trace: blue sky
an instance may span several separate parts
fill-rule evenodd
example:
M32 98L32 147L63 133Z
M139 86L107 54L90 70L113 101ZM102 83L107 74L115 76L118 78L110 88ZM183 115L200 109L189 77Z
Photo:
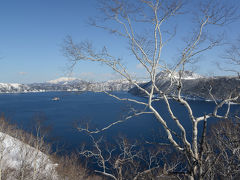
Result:
M98 47L105 45L111 47L111 52L117 56L119 56L127 62L133 58L126 50L127 45L116 37L110 35L103 31L87 25L86 20L91 16L97 16L96 5L95 0L6 0L0 0L0 65L1 69L0 76L0 82L14 82L23 83L42 82L68 75L67 60L63 55L61 51L61 45L64 39L67 35L71 35L76 41L89 40L93 42ZM79 77L83 79L94 80L102 80L116 78L108 68L91 63L80 63L73 72L73 76ZM197 72L201 74L220 74L217 70L211 69L214 61L218 61L221 48L209 53L202 57L203 61L196 65ZM239 21L232 24L227 27L228 33L227 38L234 39L237 37L240 26ZM142 70L132 61L129 62L130 70L139 74ZM177 52L173 49L170 54L173 55ZM189 25L185 22L184 27ZM180 33L185 30L183 28ZM237 3L238 1L232 1Z

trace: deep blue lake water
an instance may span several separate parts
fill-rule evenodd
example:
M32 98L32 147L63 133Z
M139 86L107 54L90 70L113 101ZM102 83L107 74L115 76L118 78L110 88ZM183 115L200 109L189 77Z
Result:
M44 93L9 94L0 94L0 113L4 113L7 118L13 123L26 130L31 131L34 118L45 119L44 124L48 126L51 125L52 129L47 139L50 142L54 144L54 146L58 145L60 151L69 152L73 151L79 147L84 142L88 142L89 138L83 133L78 132L76 128L77 123L88 121L95 127L100 128L122 118L129 113L129 108L134 107L137 109L142 109L143 107L139 105L137 106L130 103L119 101L103 93L83 92L85 93L59 92L48 92ZM100 135L108 137L110 139L114 139L121 135L129 137L129 138L142 139L142 137L153 138L156 134L156 132L162 132L161 126L152 115L143 115L131 119L119 125L113 127L100 134ZM195 115L201 115L212 111L214 107L213 102L197 101L189 101ZM191 124L185 112L186 112L185 108L175 102L171 102L174 111L183 124L187 129L190 138L191 134L190 130ZM176 128L174 122L170 119L163 102L156 102L155 105L167 121L170 127ZM116 92L114 93L122 97L129 97L146 101L144 98L132 96L131 94L124 92ZM232 112L236 111L240 106L238 105L232 105ZM53 97L59 97L60 101L52 101ZM225 105L221 110L223 112L227 109Z

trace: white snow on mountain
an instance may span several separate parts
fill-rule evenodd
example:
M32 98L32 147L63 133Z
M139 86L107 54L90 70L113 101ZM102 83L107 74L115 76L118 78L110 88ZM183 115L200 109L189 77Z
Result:
M170 78L179 79L180 75L179 72L163 71L161 72L157 75L157 78ZM187 80L191 80L201 78L202 78L204 77L191 71L183 71L183 73L181 75L181 79Z
M47 83L56 84L66 82L77 80L77 78L71 77L60 77L60 78L53 80L47 81Z
M0 83L0 92L7 93L12 92L16 93L20 92L24 92L28 91L29 87L26 85L15 83Z
M16 89L20 87L21 85L22 84L14 83L0 83L0 87L8 89L11 88L16 88Z

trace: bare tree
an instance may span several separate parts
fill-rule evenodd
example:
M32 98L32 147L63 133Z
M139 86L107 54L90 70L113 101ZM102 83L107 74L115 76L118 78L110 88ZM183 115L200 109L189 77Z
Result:
M87 149L83 146L80 152L79 151L80 155L87 158L87 162L91 164L93 161L97 165L98 169L94 169L95 173L99 173L105 176L116 180L131 179L135 180L140 179L162 179L168 176L176 180L176 174L169 175L169 172L175 171L180 163L181 156L177 156L171 159L168 157L172 152L169 148L164 146L160 147L156 144L150 144L151 148L145 148L144 145L137 142L130 142L125 138L119 138L114 146L109 143L104 142L102 137L97 140L91 135L90 136L91 140L93 144L93 148ZM167 157L168 161L164 161ZM166 164L161 163L166 162Z
M92 134L101 132L127 120L134 116L150 113L154 115L157 120L164 128L168 140L175 149L183 154L187 160L187 171L178 173L184 175L190 179L204 179L204 164L207 159L204 155L204 144L206 136L205 133L199 135L198 126L199 122L204 122L204 133L207 126L207 121L213 117L221 119L225 119L229 116L230 106L230 102L235 100L239 97L229 94L227 98L220 102L216 101L216 105L213 112L200 116L196 116L187 100L183 98L182 93L183 84L182 79L187 64L192 62L196 58L203 53L221 44L223 36L216 32L211 35L209 29L214 28L220 29L225 25L234 20L235 16L236 8L225 1L216 1L212 0L203 2L199 5L195 6L194 13L194 27L191 33L187 32L185 42L178 57L176 58L177 62L173 66L169 66L162 58L162 53L169 43L175 36L177 31L171 23L175 16L182 15L189 6L184 1L178 0L143 0L135 1L113 0L107 1L100 1L99 8L103 15L100 20L91 20L91 25L105 30L117 35L128 43L129 47L137 62L141 64L147 73L151 83L149 91L145 89L134 79L136 79L120 59L110 54L107 48L103 47L101 51L95 51L92 44L88 42L75 43L70 36L65 39L64 50L65 56L71 61L73 66L80 61L90 61L102 63L108 66L138 88L143 95L147 97L147 102L139 100L127 98L120 98L115 95L105 92L109 95L121 101L129 101L143 106L142 111L136 111L125 119L117 121L101 129L89 129L88 126L77 128L81 131L85 131ZM169 91L173 91L173 87L176 92L171 94L171 97L174 101L183 105L192 124L191 132L192 140L189 140L185 127L183 125L183 119L179 119L175 113L169 99ZM180 133L176 134L169 126L167 121L152 103L161 99L164 101L171 118L179 129ZM168 88L164 90L158 88L156 76L159 70L170 72L170 83ZM229 106L224 115L219 115L218 111L226 102ZM138 27L145 27L145 35ZM159 98L153 99L155 92ZM101 162L104 169L105 160ZM199 139L200 135L202 138L201 142ZM97 141L94 146L97 148ZM174 76L177 72L178 76ZM101 172L106 174L106 171Z
M226 51L225 55L222 57L228 61L224 64L230 64L230 67L228 69L220 67L222 68L220 69L224 69L222 70L233 72L237 74L240 79L240 73L239 69L240 65L240 37L239 37L236 42L231 44L230 46Z
M208 171L206 171L209 177L211 175L210 174L214 175L213 178L232 179L238 179L240 176L240 123L238 119L227 119L229 120L221 121L212 127L211 128L211 138L209 138L208 147L208 152L212 152L211 153L210 157L216 161L212 161L212 169L210 165L210 167ZM210 172L209 171L215 171L211 173Z

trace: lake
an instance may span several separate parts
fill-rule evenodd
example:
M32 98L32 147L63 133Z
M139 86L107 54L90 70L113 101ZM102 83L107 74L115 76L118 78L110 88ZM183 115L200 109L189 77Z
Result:
M136 105L132 103L119 101L103 93L85 92L81 93L67 92L47 92L43 93L7 94L0 94L0 112L5 114L5 115L11 122L28 131L32 131L33 124L33 119L37 119L44 120L43 125L52 127L49 135L46 139L48 142L53 143L54 147L58 146L58 149L62 152L68 153L75 150L84 142L88 143L89 137L84 133L77 132L76 126L85 122L90 122L93 128L101 128L117 120L124 118L129 113L129 108L142 109L144 108L140 105ZM121 124L115 126L98 135L103 136L109 140L113 140L119 136L125 136L136 139L153 138L160 132L164 133L160 125L152 115L144 115L132 118ZM203 101L191 100L189 102L195 115L202 115L212 111L215 103ZM191 137L191 130L190 132L191 123L183 106L176 103L177 102L170 101L174 111L183 124L186 128L190 139ZM166 110L165 104L162 101L158 102L153 103L161 113L163 117L167 120L168 125L178 131ZM142 97L136 97L126 92L115 92L113 93L121 97L126 97L146 101L146 99ZM232 105L232 112L236 111L240 106L238 105ZM59 97L59 101L53 101L53 97ZM226 109L226 105L221 110L223 113ZM215 121L211 120L210 123Z

